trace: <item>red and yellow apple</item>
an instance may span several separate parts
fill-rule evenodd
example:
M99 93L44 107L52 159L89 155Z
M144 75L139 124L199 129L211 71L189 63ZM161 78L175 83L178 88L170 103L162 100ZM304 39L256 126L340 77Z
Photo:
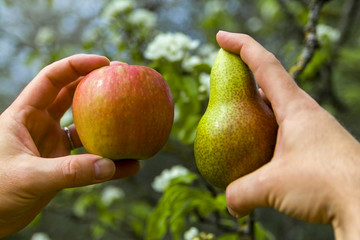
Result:
M151 157L160 151L165 144L168 138L172 127L174 115L174 107L173 100L169 86L161 74L153 69L144 66L130 65L118 62L95 70L91 72L82 79L76 89L73 100L73 118L75 126L81 141L86 150L90 153L98 155L115 160L128 159L146 159Z

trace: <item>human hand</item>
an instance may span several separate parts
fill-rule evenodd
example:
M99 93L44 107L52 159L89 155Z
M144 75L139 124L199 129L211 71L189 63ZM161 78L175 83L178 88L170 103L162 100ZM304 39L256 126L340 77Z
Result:
M337 239L357 239L360 235L360 144L326 111L317 104L307 93L300 89L275 57L249 36L235 33L219 32L216 37L220 47L240 55L252 71L256 80L261 88L260 92L270 103L279 125L276 148L272 160L261 168L235 181L229 185L226 191L227 202L230 213L237 217L245 216L258 206L272 207L290 216L309 222L332 223Z
M94 55L79 54L63 59L44 68L27 86L9 108L0 115L0 238L11 234L26 226L56 194L60 189L82 186L130 176L136 174L139 169L139 163L135 161L120 161L116 162L91 154L69 155L71 147L65 131L60 126L60 119L71 105L74 92L78 83L83 76L95 69L109 64L109 60L105 57ZM73 124L69 128L75 146L80 148L81 144Z

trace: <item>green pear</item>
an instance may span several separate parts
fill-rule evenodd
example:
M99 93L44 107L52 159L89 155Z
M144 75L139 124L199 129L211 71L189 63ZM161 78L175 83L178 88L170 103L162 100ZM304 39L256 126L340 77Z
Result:
M259 93L254 79L248 67L238 55L229 52L221 48L216 57L211 71L210 86L210 96L207 108L198 125L194 145L194 151L196 163L199 171L204 178L211 184L219 188L224 189L233 181L257 169L266 163L272 158L276 142L278 125L271 109L262 99Z

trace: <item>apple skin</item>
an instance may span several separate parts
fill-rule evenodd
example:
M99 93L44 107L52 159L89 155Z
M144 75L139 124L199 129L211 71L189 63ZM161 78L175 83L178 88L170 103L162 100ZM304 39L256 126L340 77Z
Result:
M90 153L99 155L113 160L130 159L147 159L153 156L160 151L165 144L168 138L172 127L174 116L174 105L172 95L169 87L162 75L153 69L144 66L130 65L119 62L92 71L81 80L76 89L73 100L73 118L75 126L81 141L86 150Z

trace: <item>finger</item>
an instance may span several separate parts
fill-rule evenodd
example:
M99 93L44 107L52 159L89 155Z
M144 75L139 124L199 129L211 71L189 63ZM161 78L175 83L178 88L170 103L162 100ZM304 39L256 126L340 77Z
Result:
M40 109L45 109L54 101L61 89L77 79L81 76L83 76L95 69L109 64L109 60L105 57L96 55L78 54L63 59L53 63L42 69L36 77L28 85L16 100L16 104L23 105L28 105Z
M123 178L128 177L128 172L130 171L124 171L124 169L126 169L131 168L131 172L136 173L140 170L140 165L139 161L135 160L120 160L114 162L116 167L116 169L115 173L112 178L113 179L119 179Z
M48 109L49 114L56 120L60 120L67 110L71 107L74 94L77 86L81 79L81 76L79 79L67 85L66 87L62 88L54 101L50 106Z
M254 172L239 179L233 182L227 187L226 192L226 199L228 207L229 212L235 217L239 218L247 215L253 211L257 207L266 207L270 206L270 192L274 185L273 180L270 173L271 173L269 165L265 165Z
M119 66L124 65L129 65L127 63L119 61L111 61L110 64L112 66L114 66L121 65Z
M77 132L74 124L69 125L68 127L70 134L71 140L74 146L74 148L78 148L83 146L83 145ZM69 143L70 147L72 147L71 144L70 140L68 138L68 136L66 136L67 141L69 141Z
M277 111L295 98L301 91L294 81L274 55L261 46L261 45L248 35L236 33L232 33L220 31L217 35L217 40L220 46L226 50L239 54L246 64L247 64L254 75L256 80L270 101L275 111Z
M260 95L263 101L271 108L272 108L271 105L271 104L269 100L266 96L266 95L262 89L260 89L262 88L258 89Z
M127 161L121 164L116 164L111 160L94 155L88 154L82 154L78 155L70 155L65 157L50 159L40 158L37 167L37 176L31 179L32 188L38 186L38 191L47 192L58 191L65 188L79 187L104 182L113 179L116 173L116 178L123 178L135 175L139 169L139 165L137 161Z

